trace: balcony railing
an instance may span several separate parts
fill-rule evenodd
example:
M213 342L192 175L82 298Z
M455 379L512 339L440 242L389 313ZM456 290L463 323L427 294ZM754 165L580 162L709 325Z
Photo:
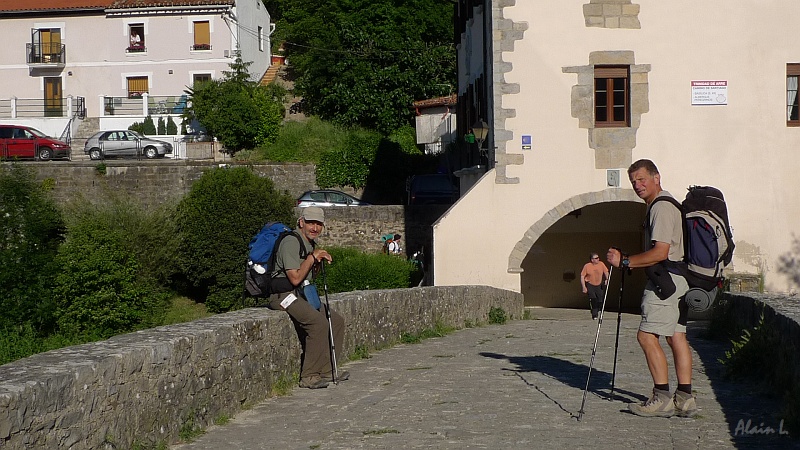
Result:
M142 44L137 44L139 45L132 45L127 48L126 47L126 52L129 53L140 53L145 52L147 51L146 47Z
M195 51L202 50L211 50L212 48L211 44L193 44L191 48L191 50Z
M137 93L138 95L130 95L127 97L115 97L107 96L103 97L103 104L104 116L149 115L173 115L180 116L186 110L188 100L186 95L164 96L154 96L142 93Z
M55 43L27 43L26 46L27 64L32 65L45 65L62 66L66 64L65 49L65 44Z

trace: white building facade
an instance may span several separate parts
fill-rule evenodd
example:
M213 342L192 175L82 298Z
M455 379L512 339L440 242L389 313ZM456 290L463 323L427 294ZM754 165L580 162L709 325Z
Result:
M712 185L725 193L736 244L733 264L727 274L761 275L766 290L785 291L795 289L786 273L786 260L800 228L800 182L794 171L800 166L797 89L800 49L794 42L797 27L791 13L796 4L793 0L724 2L605 0L461 0L457 6L459 78L459 134L477 120L486 120L491 130L483 146L490 156L489 170L434 226L435 285L482 284L523 292L527 306L587 306L577 278L591 251L603 255L612 244L633 253L641 251L644 206L631 189L626 170L635 159L651 158L661 170L662 186L681 201L689 185ZM643 277L636 273L626 285L626 302L636 306Z
M258 81L270 65L270 17L261 0L120 0L116 1L78 0L9 0L0 6L0 37L6 50L0 53L0 120L17 122L44 117L59 123L77 113L92 117L111 116L139 116L149 113L180 113L185 105L184 91L196 81L219 78L233 60L237 49L241 51L243 61L252 61L249 70L253 79Z

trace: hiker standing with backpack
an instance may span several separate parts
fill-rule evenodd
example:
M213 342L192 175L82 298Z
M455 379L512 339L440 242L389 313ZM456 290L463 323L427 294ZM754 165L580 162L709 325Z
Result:
M698 411L691 388L692 366L692 355L686 336L687 309L683 298L689 289L686 279L668 268L671 262L681 262L684 255L682 212L666 201L654 202L657 197L672 196L661 188L659 171L652 161L644 159L635 162L628 169L629 179L637 195L646 202L648 209L647 220L645 224L646 250L642 253L628 256L615 247L608 249L607 260L612 266L624 269L646 268L648 279L641 301L642 318L637 335L637 339L644 353L654 384L652 395L648 400L640 404L633 403L629 405L630 412L640 416L667 417L674 415L693 417ZM674 395L670 393L667 359L659 341L660 336L664 336L672 351L678 384Z
M332 261L331 255L325 250L315 248L315 240L323 231L325 222L324 211L318 207L305 207L294 232L297 239L288 237L281 240L276 251L272 285L274 294L270 296L269 309L286 311L293 322L302 346L303 353L301 359L300 387L315 389L327 387L333 378L332 362L329 338L329 323L324 308L315 289L310 291L306 288L313 285L314 277L323 263ZM344 329L345 324L342 315L330 310L330 315L334 339L334 348L342 348ZM349 379L349 372L343 371L338 374L337 382Z

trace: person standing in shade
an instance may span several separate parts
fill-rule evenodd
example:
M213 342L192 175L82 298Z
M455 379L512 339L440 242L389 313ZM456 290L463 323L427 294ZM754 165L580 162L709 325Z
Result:
M588 295L592 319L596 320L603 305L603 294L607 284L609 275L608 269L605 264L601 262L598 253L591 253L589 262L584 265L580 275L581 286L583 293Z

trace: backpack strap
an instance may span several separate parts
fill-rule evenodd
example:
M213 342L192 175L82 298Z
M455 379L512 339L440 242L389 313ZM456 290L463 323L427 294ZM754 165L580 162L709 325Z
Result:
M271 256L270 267L276 268L276 263L277 255L280 245L284 238L288 236L294 236L298 240L299 248L299 256L301 261L307 257L309 253L304 246L302 238L294 231L284 232L276 241L275 248ZM315 247L315 243L311 241L312 248L312 252ZM286 276L286 271L285 267L281 269Z
M684 260L688 254L688 236L685 224L685 215L683 207L681 203L673 197L664 195L666 196L657 196L650 205L648 205L645 221L643 224L643 228L649 227L650 221L650 216L653 206L660 201L665 201L671 204L677 208L681 217L681 227L683 238ZM671 263L675 263L675 262L667 260Z

